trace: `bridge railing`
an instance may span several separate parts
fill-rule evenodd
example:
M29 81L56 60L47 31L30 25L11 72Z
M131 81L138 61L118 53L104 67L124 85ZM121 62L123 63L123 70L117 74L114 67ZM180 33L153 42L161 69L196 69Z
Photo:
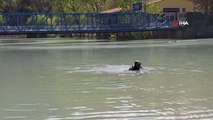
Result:
M145 13L141 12L131 12L127 13L113 13L109 14L103 13L0 13L0 34L15 34L38 33L59 33L82 32L101 32L132 31L142 31L158 29L164 29L173 28L172 24L170 20L166 20L162 21L158 15Z

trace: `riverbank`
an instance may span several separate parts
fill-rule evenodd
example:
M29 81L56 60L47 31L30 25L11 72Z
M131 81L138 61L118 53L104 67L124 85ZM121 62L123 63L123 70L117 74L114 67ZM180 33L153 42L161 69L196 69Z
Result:
M1 34L0 39L4 41L10 40L14 41L15 40L28 38L31 39L55 39L59 38L64 39L77 39L79 40L86 39L89 41L97 40L97 41L101 40L108 41L119 41L134 40L138 40L157 39L190 39L209 38L213 38L213 26L193 25L192 23L192 25L185 27L172 30L160 30L154 31L134 32L127 32L107 33L96 33L98 34L93 33L71 34L44 34L24 35L2 35Z
M77 43L78 44L85 43L89 43L94 44L92 43L109 44L119 44L125 42L123 41L106 40L104 39L100 40L94 39L95 40L87 39L80 39L62 38L26 38L22 39L0 39L0 46L38 46L42 45L47 46L60 46L69 45ZM213 38L208 38L210 39L155 39L137 40L126 40L125 43L140 44L154 44L152 43L159 44L165 43L172 44L180 44L185 43L189 44L204 43L212 42L213 40Z
M95 40L89 39L79 39L63 38L16 38L14 39L0 39L0 46L5 46L9 45L7 46L14 45L29 45L44 44L58 44L73 43L83 43L98 42L108 42L108 40L99 40L93 39Z

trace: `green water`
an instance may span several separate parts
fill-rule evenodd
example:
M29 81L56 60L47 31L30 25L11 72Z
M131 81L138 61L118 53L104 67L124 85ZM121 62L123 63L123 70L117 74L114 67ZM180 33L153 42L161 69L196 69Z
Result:
M213 119L213 45L213 39L202 40L180 41L175 42L165 41L138 41L116 42L96 42L78 43L74 42L46 40L46 42L30 42L8 43L0 42L0 119L3 120L193 120L208 120ZM137 72L126 71L136 59L142 60L144 70Z

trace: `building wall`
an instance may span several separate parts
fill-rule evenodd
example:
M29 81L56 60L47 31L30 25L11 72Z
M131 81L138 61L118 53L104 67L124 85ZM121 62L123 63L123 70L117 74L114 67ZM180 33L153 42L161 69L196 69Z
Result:
M162 9L165 8L186 8L186 12L193 12L194 10L193 11L194 6L192 1L188 0L157 0L159 1L155 3L160 6Z

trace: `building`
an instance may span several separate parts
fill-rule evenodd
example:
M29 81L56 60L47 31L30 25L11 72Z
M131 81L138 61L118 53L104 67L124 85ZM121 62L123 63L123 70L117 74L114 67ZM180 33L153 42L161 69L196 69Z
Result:
M180 20L185 21L186 19L186 13L189 12L194 12L194 5L192 0L147 0L147 5L154 4L155 4L160 7L163 12L164 12L166 17L169 17L169 19L174 20Z
M192 0L147 0L147 4L151 4L155 3L156 4L161 8L163 9L164 8L185 8L186 12L194 12L194 5Z

